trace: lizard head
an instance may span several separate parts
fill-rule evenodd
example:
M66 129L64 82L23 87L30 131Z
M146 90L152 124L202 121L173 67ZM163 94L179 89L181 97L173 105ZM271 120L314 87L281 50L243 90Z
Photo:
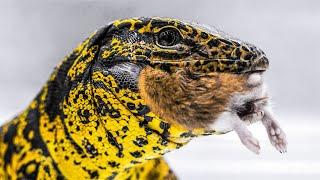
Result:
M268 67L268 61L263 51L254 46L231 37L216 29L198 25L185 23L175 19L157 18L142 18L138 19L128 19L116 21L112 23L108 30L110 37L106 38L106 45L101 48L100 53L100 58L106 60L104 64L122 62L126 61L148 65L152 67L164 70L168 72L173 72L180 68L189 68L193 71L200 73L216 72L240 73L258 71L265 71Z
M98 59L93 69L102 72L106 75L112 75L115 79L120 89L127 88L138 93L150 108L154 112L169 122L177 122L190 128L199 127L205 127L215 119L219 113L224 111L231 95L237 92L246 91L244 74L263 73L268 67L269 63L263 51L253 45L241 41L231 37L216 29L166 18L135 18L116 21L109 25L104 36L99 50Z

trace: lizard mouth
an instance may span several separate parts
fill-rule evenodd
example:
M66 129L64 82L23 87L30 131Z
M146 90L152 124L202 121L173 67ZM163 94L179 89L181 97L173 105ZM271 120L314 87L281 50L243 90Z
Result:
M250 73L248 74L257 73L262 73L267 70L269 66L269 62L267 58L265 56L261 56L257 58L258 59L253 60L253 62L251 66L248 70L243 71L243 73Z
M256 69L254 70L247 71L244 73L247 73L252 74L257 73L261 74L267 70L265 69Z
M265 55L262 55L252 60L243 60L237 59L239 60L227 59L186 59L182 61L180 60L154 60L147 62L150 64L164 68L175 67L187 67L192 66L197 67L194 69L200 69L202 68L208 70L206 71L228 72L233 72L238 74L242 74L246 73L250 74L255 73L262 73L268 69L269 65L269 61ZM239 69L236 67L239 66Z

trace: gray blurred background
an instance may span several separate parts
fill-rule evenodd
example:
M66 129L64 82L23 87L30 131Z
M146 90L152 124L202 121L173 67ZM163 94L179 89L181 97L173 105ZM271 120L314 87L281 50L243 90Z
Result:
M78 1L8 0L1 0L0 5L0 123L9 119L27 106L46 81L56 64L85 38L98 27L102 26L115 19L130 17L147 16L160 16L176 18L214 26L238 38L255 44L264 50L270 60L271 66L266 75L266 79L273 99L275 113L287 133L289 141L288 153L283 155L273 150L261 125L257 124L250 127L253 133L260 141L262 151L260 156L253 155L242 146L234 133L197 139L182 149L168 154L167 158L173 168L182 179L229 179L233 178L242 179L299 179L303 178L316 179L320 177L320 129L319 114L320 102L320 55L320 1L302 0L266 0L262 1L254 0L159 0L155 1L145 0L106 1L82 0Z

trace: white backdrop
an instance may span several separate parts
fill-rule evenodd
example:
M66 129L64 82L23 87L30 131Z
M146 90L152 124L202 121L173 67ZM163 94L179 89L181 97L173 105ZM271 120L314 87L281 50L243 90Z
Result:
M234 36L257 45L265 51L270 60L271 66L265 77L273 98L275 112L288 135L289 142L288 153L284 155L274 151L269 144L266 133L260 124L255 125L250 128L261 142L262 150L261 155L257 156L252 154L243 147L234 133L221 136L212 136L195 140L180 150L168 154L167 158L175 170L182 179L229 179L233 178L242 179L300 179L304 178L315 179L320 178L320 149L319 143L320 77L319 69L320 65L319 53L320 49L320 1L302 0L265 0L261 1L255 0L201 0L196 1L176 0L164 0L152 1L148 0L104 1L84 0L74 1L10 0L1 0L0 9L0 123L11 118L18 112L24 109L40 89L51 73L54 66L80 42L98 27L118 18L145 16L161 16L177 18L215 26Z

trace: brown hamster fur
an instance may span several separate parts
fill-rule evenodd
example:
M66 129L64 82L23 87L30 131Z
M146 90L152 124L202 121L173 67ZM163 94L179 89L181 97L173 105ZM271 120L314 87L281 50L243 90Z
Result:
M181 69L171 74L163 71L147 67L140 72L139 83L139 89L142 97L150 107L152 111L164 119L169 122L176 122L190 129L195 128L204 128L213 123L213 122L220 114L226 110L226 107L232 94L236 92L244 92L250 89L247 85L247 76L227 73L218 73L216 72L210 73L196 77L187 69Z

